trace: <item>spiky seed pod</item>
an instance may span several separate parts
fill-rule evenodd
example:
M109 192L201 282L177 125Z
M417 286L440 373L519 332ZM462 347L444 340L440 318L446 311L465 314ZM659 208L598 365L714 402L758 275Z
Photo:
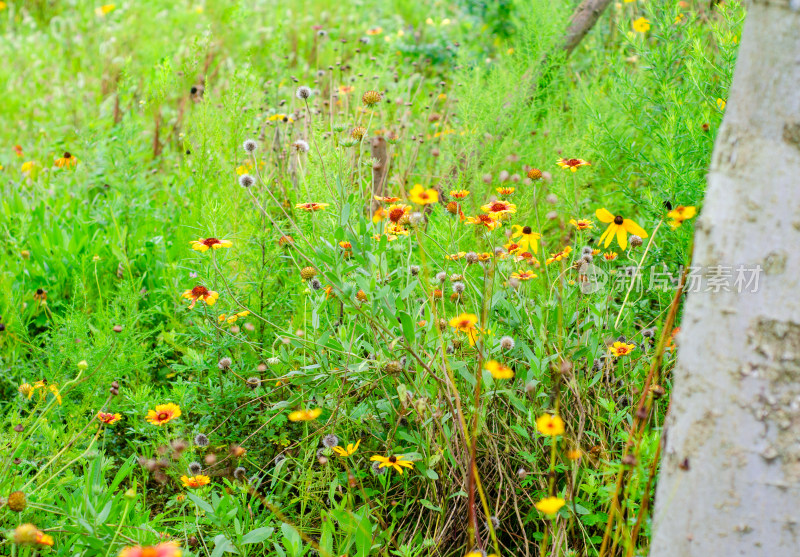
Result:
M322 442L323 445L328 448L331 448L339 445L339 437L334 434L328 434L323 437Z
M398 374L402 372L402 365L397 361L390 361L385 363L383 367L383 372L390 374Z
M255 178L248 174L243 174L238 179L240 186L244 188L248 188L252 187L255 183Z
M7 505L10 510L19 513L23 512L27 506L27 500L24 492L20 491L14 491L8 496Z
M194 438L194 443L199 447L207 447L209 444L209 440L207 436L205 434L199 433Z
M631 235L629 239L630 246L634 248L639 247L643 244L643 241L641 237L637 235Z
M446 272L440 272L436 274L436 279L441 283L445 282L446 278L447 280L447 276Z
M260 385L260 378L254 376L252 377L247 378L247 385L250 389L254 390L258 388Z
M416 265L412 265L409 267L409 271L412 276L416 276L418 275L420 271L420 267Z
M448 325L447 320L443 319L439 319L437 324L440 331L443 331L447 330Z
M193 461L188 466L188 471L191 476L194 476L200 474L202 470L202 466L199 462Z
M362 127L363 126L358 126L354 128L353 128L350 134L351 138L355 139L360 141L364 136L366 133L366 128Z
M235 469L233 473L235 479L242 481L245 479L246 472L245 468L240 466Z
M454 282L452 285L453 292L460 295L460 294L464 292L465 288L465 284L462 282Z
M252 153L256 150L258 145L257 145L256 141L252 140L253 139L249 139L243 142L243 149L248 153Z
M356 294L356 299L362 302L368 301L367 300L367 294L362 290L360 288Z
M362 101L366 106L370 107L377 104L382 101L382 96L380 92L372 90L368 90L370 91L365 92L362 97Z
M304 267L300 272L301 277L303 280L308 281L312 279L316 276L317 272L313 267Z
M527 177L532 180L538 180L542 178L542 171L537 168L531 168L527 173Z
M231 368L232 362L231 358L227 357L224 357L219 360L218 364L218 368L221 370L227 370Z
M467 263L473 264L478 262L478 254L475 252L468 252L465 256L465 261L466 259Z
M515 342L513 338L509 336L503 336L500 342L501 348L506 351L511 350L515 347Z

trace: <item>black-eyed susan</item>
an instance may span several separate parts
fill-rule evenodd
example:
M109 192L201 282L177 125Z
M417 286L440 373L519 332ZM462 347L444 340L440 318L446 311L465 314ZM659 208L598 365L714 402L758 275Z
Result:
M452 190L449 192L449 196L454 199L462 199L468 196L471 193L467 190L462 190Z
M374 199L383 203L387 203L391 204L396 203L401 200L400 199L399 197L389 196L374 196Z
M568 222L578 230L586 230L593 229L594 225L593 221L586 219L572 219Z
M342 457L352 456L357 450L360 444L360 438L355 444L349 443L344 448L340 446L333 446L332 449L335 453Z
M512 273L511 278L523 281L531 280L537 276L533 271L529 270L519 270Z
M560 261L568 257L572 250L571 246L566 246L560 251L556 253L552 253L550 257L546 259L546 264L550 264L554 262Z
M636 345L618 341L615 341L609 348L609 352L616 357L621 357L630 354L636 347Z
M210 477L203 475L185 476L185 475L180 478L184 486L188 488L197 488L202 487L210 483Z
M434 189L425 189L421 184L417 184L409 191L409 200L419 205L426 205L436 203L438 202L438 192Z
M511 368L500 363L494 360L490 360L484 364L484 368L491 374L494 379L510 379L514 377L514 372Z
M99 412L97 415L97 419L101 422L107 425L112 425L117 422L121 420L122 418L121 414L117 413L111 413Z
M160 426L165 424L181 416L182 415L179 405L172 403L166 403L168 404L157 405L154 410L149 410L146 417L146 421L153 425Z
M375 455L370 458L371 461L379 462L379 468L392 468L402 475L403 473L403 468L413 468L414 466L412 461L404 459L402 455L394 455L387 457L379 455Z
M232 246L232 242L228 240L222 240L211 237L209 238L201 238L195 241L190 242L193 250L198 251L202 253L210 249L216 250L222 248L227 248Z
M467 217L465 222L468 224L482 226L491 231L502 225L499 219L499 214L481 214L474 217Z
M539 433L545 436L557 436L564 433L565 429L563 420L559 416L552 414L544 414L536 419L536 428Z
M496 200L481 207L482 210L487 213L493 215L503 216L516 213L517 209L516 205L507 201L501 200Z
M567 159L563 158L559 158L556 163L559 167L570 170L573 172L577 172L578 168L585 166L589 166L591 164L587 161L582 159L574 158Z
M152 546L132 546L124 548L117 557L181 557L182 552L178 544L173 541L168 541Z
M506 196L511 195L515 193L515 188L510 186L506 186L504 187L500 187L496 188L496 192L497 191L499 195L504 195Z
M619 245L622 250L626 249L628 244L627 237L628 233L637 235L643 238L647 237L647 232L631 219L627 219L620 215L615 215L606 209L602 208L596 210L596 216L602 223L608 223L608 226L601 236L598 243L604 243L604 247L608 248L615 236Z
M549 496L541 500L534 504L535 508L544 514L550 516L557 514L560 509L565 505L565 500L554 496Z
M286 114L282 113L277 113L272 115L267 119L270 121L276 121L284 123L293 123L294 121L292 117Z
M77 165L78 159L68 152L64 152L63 156L54 160L54 165L59 168L73 168Z
M693 218L697 213L695 206L679 206L671 210L666 216L671 219L669 223L670 226L673 230L677 228L686 220Z
M533 232L530 226L513 225L511 239L516 248L511 249L508 244L506 247L509 253L524 252L538 253L538 241L541 237L540 233Z
M450 326L461 332L466 334L471 345L475 344L478 332L479 331L477 327L478 318L476 314L462 313L456 317L452 318L449 323Z
M322 408L317 408L313 409L304 409L293 411L289 413L288 419L293 422L304 421L310 421L314 420L320 416L322 412Z
M190 290L186 290L182 295L183 298L191 300L189 308L193 308L198 300L205 302L209 306L213 306L219 297L219 294L215 291L211 291L204 286L199 285Z
M301 210L308 212L313 212L321 210L329 207L329 203L306 202L308 203L300 203L295 205L295 208Z

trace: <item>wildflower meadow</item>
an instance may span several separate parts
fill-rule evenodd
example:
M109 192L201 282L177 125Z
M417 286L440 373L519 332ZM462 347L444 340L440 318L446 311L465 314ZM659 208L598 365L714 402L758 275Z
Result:
M357 1L185 0L170 1L0 0L0 235L0 556L192 557L645 556L652 550L658 505L669 505L672 490L657 491L666 457L687 475L702 469L693 453L667 450L678 353L694 336L684 323L685 300L708 295L755 296L770 284L770 260L693 258L714 146L726 109L747 11L742 2L695 0L515 0Z

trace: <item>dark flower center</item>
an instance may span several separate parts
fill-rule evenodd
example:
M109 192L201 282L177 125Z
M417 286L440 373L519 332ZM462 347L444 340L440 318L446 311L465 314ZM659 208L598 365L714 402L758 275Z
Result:
M159 421L163 421L169 418L169 414L165 412L162 412L158 414L157 418Z
M68 152L65 152L63 156L63 158L67 159L71 158L72 155Z
M498 211L502 211L506 209L506 205L500 202L496 202L491 205L491 211L495 212Z
M577 166L580 164L580 160L578 159L572 158L574 159L570 159L565 163L569 166Z
M207 246L210 247L214 245L222 243L217 239L212 237L213 238L208 238L203 241L202 243Z
M391 463L395 463L397 462L397 458L394 456L392 456L388 458L388 461Z
M405 213L404 209L400 208L395 208L390 211L389 216L390 220L393 222L398 222L399 220Z
M523 234L527 235L530 234L531 234L532 230L530 226L525 226L522 230Z
M624 219L623 218L622 216L616 215L614 219L614 224L619 225L623 224Z
M199 297L208 295L209 292L207 288L203 286L197 286L192 289L191 293L193 297L197 298Z

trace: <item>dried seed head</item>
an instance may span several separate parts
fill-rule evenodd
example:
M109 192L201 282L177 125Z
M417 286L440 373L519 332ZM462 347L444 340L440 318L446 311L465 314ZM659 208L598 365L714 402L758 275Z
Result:
M218 368L221 370L227 370L231 368L232 362L231 358L227 357L224 357L219 360L218 364Z
M455 294L460 294L464 292L465 288L465 284L462 282L454 282L452 285L452 289Z
M422 222L424 218L422 213L420 212L415 212L417 211L413 212L409 215L409 223L413 226L417 226Z
M528 475L528 471L521 467L517 470L517 474L520 479L525 479Z
M257 389L260 385L260 381L261 382L259 378L254 376L248 377L246 382L248 387L252 390L253 390Z
M436 274L436 279L441 283L445 282L446 278L447 280L447 276L446 272L440 272Z
M243 146L244 150L248 153L252 153L255 152L258 146L256 141L251 139L247 139L249 140L244 141Z
M558 203L558 197L554 194L549 194L546 198L547 203L554 205Z
M655 327L651 328L647 328L642 330L641 332L642 336L646 338L650 338L654 337L655 333Z
M362 102L367 106L372 106L381 102L382 96L380 92L371 90L364 93L362 97Z
M527 177L532 180L537 181L535 180L540 180L542 177L542 171L537 168L531 168L527 173Z
M468 263L473 264L478 262L478 254L475 252L469 252L465 255L465 259Z
M300 270L300 275L303 280L308 281L315 277L317 273L313 267L305 267Z
M637 235L631 235L629 239L630 246L634 248L639 247L643 244L643 241L641 237Z
M500 341L501 348L507 351L512 350L515 346L515 342L512 337L508 336L503 336Z
M244 188L248 188L252 187L255 183L255 178L248 174L244 174L239 177L239 182L240 186Z
M238 480L243 481L245 478L246 472L245 468L240 466L235 469L233 473L234 478Z
M416 265L412 265L409 267L409 271L412 276L416 276L418 275L420 271L420 267Z
M113 327L113 331L117 333L121 333L123 329L122 325L116 325Z
M194 438L194 443L199 447L207 447L209 444L209 440L207 436L205 434L199 433Z
M383 372L390 374L397 374L401 373L403 368L401 363L398 361L390 361L385 363L383 367Z
M202 466L199 462L193 461L188 466L188 471L191 476L194 476L200 474L202 470Z
M331 448L339 445L339 441L338 437L334 434L328 434L323 437L322 441L323 447Z
M301 100L305 101L309 99L312 95L312 91L310 87L306 86L299 86L296 91L296 97Z
M363 138L366 133L366 128L360 126L356 126L358 127L353 128L350 134L351 138L359 141Z
M371 467L371 471L374 475L379 476L385 474L387 470L386 468L381 468L380 466L381 462L376 461L372 463Z
M27 500L24 492L20 491L14 491L8 496L7 503L8 508L12 511L19 513L23 512L27 506Z
M296 140L292 145L292 147L296 153L308 153L310 149L309 145L306 141L302 140Z
M322 285L318 278L313 278L309 283L309 284L313 290L320 290L322 287Z

